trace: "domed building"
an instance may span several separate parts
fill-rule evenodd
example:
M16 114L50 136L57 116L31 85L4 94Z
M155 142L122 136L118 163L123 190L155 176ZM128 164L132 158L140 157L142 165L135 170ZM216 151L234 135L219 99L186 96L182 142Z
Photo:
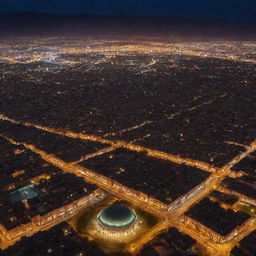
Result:
M117 198L110 198L111 201L105 202L103 206L96 207L90 211L88 211L81 215L77 221L77 230L82 237L84 236L97 243L102 250L107 253L113 253L120 252L126 249L145 234L156 223L152 216L137 208Z
M97 218L98 222L102 228L104 228L114 230L121 230L126 229L134 225L137 219L137 216L135 212L131 209L119 201L117 201L105 208L99 213Z

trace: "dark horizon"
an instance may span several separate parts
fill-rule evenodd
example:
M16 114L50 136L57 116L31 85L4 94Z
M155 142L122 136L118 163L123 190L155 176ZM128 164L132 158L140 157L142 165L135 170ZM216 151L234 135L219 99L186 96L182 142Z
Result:
M151 0L125 0L121 1L113 0L107 0L103 2L98 0L76 0L71 2L66 0L38 1L27 0L25 4L23 1L15 0L0 0L0 15L6 13L38 13L62 15L69 15L84 14L100 16L130 16L165 17L179 17L189 19L207 21L245 22L252 21L256 21L256 2L252 0L231 0L227 1L219 0L174 0L170 1L158 0L159 1Z
M256 22L222 21L208 21L196 19L171 16L141 16L119 15L114 15L110 16L106 15L84 14L56 14L38 13L24 12L22 13L9 13L0 15L0 36L7 37L5 36L42 35L83 35L102 36L104 35L113 36L169 36L173 35L193 37L198 36L210 39L216 37L231 38L237 40L246 40L256 38L255 27Z
M181 20L194 22L207 23L225 23L234 24L238 23L243 24L241 23L248 24L248 23L252 24L256 23L256 18L255 16L255 20L227 20L223 19L213 20L209 20L205 19L188 17L184 16L179 16L171 15L167 16L155 15L139 15L133 14L135 15L127 14L100 14L82 13L84 12L78 13L57 13L37 12L33 12L26 11L22 12L8 12L0 13L0 17L7 16L39 16L60 17L89 17L102 18L100 17L109 18L130 18L128 19L137 18L158 19Z

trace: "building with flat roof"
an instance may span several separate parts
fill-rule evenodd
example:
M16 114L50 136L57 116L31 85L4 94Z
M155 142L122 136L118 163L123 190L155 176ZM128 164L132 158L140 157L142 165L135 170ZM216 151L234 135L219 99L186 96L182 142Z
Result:
M19 201L31 199L37 197L40 193L40 192L33 184L29 184L29 185L23 187L16 190L12 191L9 193L10 199L11 202L14 203Z

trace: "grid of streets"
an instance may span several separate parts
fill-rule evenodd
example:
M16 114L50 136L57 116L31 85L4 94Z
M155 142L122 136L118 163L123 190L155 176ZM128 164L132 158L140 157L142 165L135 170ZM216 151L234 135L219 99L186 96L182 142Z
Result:
M138 207L160 218L159 223L128 248L129 253L143 255L166 255L165 250L176 255L177 251L183 255L205 252L209 255L254 255L256 250L251 241L256 240L256 176L255 171L256 151L255 128L256 123L255 108L255 84L252 75L255 70L254 56L249 54L255 44L222 42L211 44L212 52L207 56L203 55L204 50L199 42L181 45L170 43L148 42L148 48L137 41L104 41L98 44L94 41L85 48L80 40L75 41L78 48L66 49L66 60L62 62L58 56L65 53L52 54L49 50L43 52L35 47L36 42L31 42L30 52L26 49L17 49L23 54L20 60L14 60L12 54L4 54L0 63L4 69L1 84L3 100L0 119L1 153L1 194L2 198L8 192L28 184L27 180L35 186L33 193L40 193L47 187L51 191L55 190L54 184L63 179L63 185L72 188L73 184L81 184L79 188L67 192L67 197L58 203L55 208L71 205L73 201L91 197L102 199L109 193ZM67 216L56 217L51 224L40 225L34 231L28 230L25 236L31 236L40 231L45 231L66 220L78 212L71 209ZM78 73L90 84L85 86L78 81L74 91L66 86ZM31 202L24 199L19 207L27 208L27 213L21 225L29 222L34 213L27 205ZM12 239L0 233L0 245L4 248L14 244L19 238ZM10 164L14 161L27 162L32 174L24 175L26 166L18 169ZM41 216L52 211L49 192L44 191L44 196L49 208L42 208ZM25 176L14 187L5 176L12 169L12 178ZM165 83L179 83L180 87L168 89L166 85L158 85L155 80ZM26 69L24 76L15 74L13 65L21 65L20 69ZM119 72L123 75L127 73L127 79L120 81L118 76L112 79L111 75ZM247 50L240 56L241 51L230 54L232 44L238 48ZM190 72L191 80L184 83L183 72ZM46 87L39 96L35 90L40 85ZM29 73L36 68L25 65L35 65L38 73L34 77ZM228 81L227 77L232 76L235 72L239 79ZM20 82L28 84L28 93L20 86ZM56 187L55 197L59 192L65 197L65 191ZM140 80L143 81L140 89L132 85ZM63 71L65 79L59 83L58 76ZM10 82L14 74L19 77L17 82ZM100 74L102 80L94 81L95 74ZM87 102L83 103L77 93L81 93ZM177 51L185 58L177 61ZM89 59L95 64L82 63ZM168 81L168 76L175 76L174 80ZM47 43L55 45L55 38ZM218 72L213 70L218 62ZM48 73L50 77L38 78ZM65 103L62 97L71 99ZM44 116L40 116L41 110L45 110ZM11 103L15 95L17 102ZM22 108L17 114L16 107ZM212 77L212 69L215 73L216 77ZM206 83L195 87L199 82ZM62 111L63 103L67 105ZM189 71L192 62L194 67ZM14 83L6 86L6 82ZM70 193L75 195L69 199ZM68 43L63 39L64 46ZM127 59L132 56L128 64ZM248 75L241 75L244 71ZM220 55L221 50L226 52ZM120 96L120 101L115 98ZM86 109L86 103L90 106Z

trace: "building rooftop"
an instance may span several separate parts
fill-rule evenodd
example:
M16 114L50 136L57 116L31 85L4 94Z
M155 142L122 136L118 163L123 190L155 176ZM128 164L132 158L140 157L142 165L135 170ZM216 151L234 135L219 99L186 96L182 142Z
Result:
M33 184L29 184L29 185L23 187L16 190L12 191L9 193L10 199L10 201L14 203L19 201L31 199L37 197L40 193L40 192Z
M136 221L137 217L135 212L121 202L118 201L105 208L99 213L98 218L99 223L105 227L110 229L117 230L124 229L129 227L133 225Z

